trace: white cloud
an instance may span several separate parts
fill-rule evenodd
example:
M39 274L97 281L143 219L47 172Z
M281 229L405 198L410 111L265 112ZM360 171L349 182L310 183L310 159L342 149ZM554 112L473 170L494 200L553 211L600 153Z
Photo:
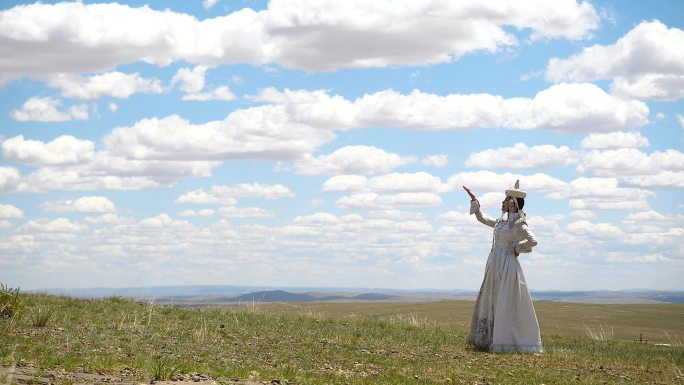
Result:
M189 94L199 93L205 87L205 74L209 67L200 65L201 66L196 66L192 69L186 68L179 69L172 79L171 85L178 83L180 83L180 89Z
M567 229L572 233L576 235L587 236L591 238L611 238L615 239L624 235L624 232L618 227L609 223L593 223L586 220L582 220L574 222L567 225Z
M67 112L61 111L59 109L61 105L61 100L55 98L47 97L43 98L39 97L32 97L25 102L20 109L11 111L12 119L23 122L29 121L50 122L61 122L73 120L87 120L89 116L87 106L83 104L71 106Z
M367 188L367 177L356 175L339 175L330 178L323 183L322 191L327 192L356 192L365 191Z
M119 107L116 103L110 102L108 105L108 109L112 112L116 112L117 111Z
M21 175L17 169L12 167L0 167L0 191L13 190L19 183L21 179Z
M93 217L86 217L85 222L92 224L106 224L111 225L132 224L132 219L123 218L113 213L106 213L101 215Z
M25 140L22 134L8 139L2 142L2 151L5 158L30 165L35 166L60 165L73 165L87 163L93 159L94 153L94 143L88 140L81 140L69 135L63 135L56 138L49 142L45 142L33 140Z
M366 128L379 126L425 130L439 130L498 126L523 129L548 129L573 132L578 131L609 131L644 124L649 110L644 103L614 98L591 84L558 84L537 94L534 99L514 98L506 100L490 95L458 95L438 96L415 91L409 95L400 95L393 91L384 91L371 95L366 95L352 102L338 96L329 96L323 91L292 91L278 92L272 89L264 90L255 100L276 103L232 111L225 120L194 124L176 115L141 120L130 127L117 127L103 139L105 149L113 154L138 159L209 160L244 158L261 159L295 159L295 170L308 174L365 174L388 172L394 167L418 161L412 157L404 157L370 146L346 146L329 155L311 156L317 148L335 138L332 129Z
M202 209L200 210L185 210L179 213L178 216L183 217L211 217L215 215L215 210L211 209Z
M18 231L23 232L52 233L76 233L84 230L88 227L77 222L72 222L65 218L56 218L58 219L51 220L45 219L31 220L19 227Z
M397 65L418 65L447 62L474 51L494 52L517 44L517 38L505 29L530 30L532 40L554 38L583 39L598 28L599 16L591 4L571 1L552 4L543 1L509 4L505 7L474 1L454 3L407 3L402 6L384 2L292 1L272 1L266 10L258 12L245 8L227 15L199 20L189 15L168 10L156 11L146 6L137 8L116 4L86 4L75 2L52 4L35 3L3 10L0 19L0 46L6 47L0 52L5 59L0 67L0 72L20 76L72 71L84 72L111 69L123 64L143 61L164 66L177 61L208 65L243 63L262 65L271 63L310 71ZM97 20L97 29L93 31L93 20ZM215 0L205 0L206 7Z
M489 171L478 171L476 172L464 172L455 174L449 177L447 181L453 188L460 191L464 185L470 187L476 195L478 191L491 192L495 192L503 194L515 184L516 180L520 180L520 188L525 191L529 192L556 193L567 191L568 184L561 180L542 173L536 173L531 175L527 175L507 173L500 174Z
M207 66L199 65L191 69L185 68L179 69L172 79L171 85L179 83L179 88L187 94L182 97L182 100L207 101L208 100L222 100L227 101L234 100L235 96L227 86L221 86L207 92L202 92L205 87L205 81L206 71L210 68Z
M570 207L576 210L648 210L650 207L646 199L656 194L650 191L636 188L625 188L619 187L618 178L588 178L582 177L573 180L565 191L556 192L546 195L551 199L570 199L569 202Z
M642 102L612 96L593 84L589 83L566 84L561 82L539 92L532 98L520 97L505 99L498 95L484 94L450 94L444 96L426 93L416 90L406 95L390 90L367 94L353 101L347 100L339 96L330 96L324 91L292 91L287 89L281 92L271 88L263 90L254 100L285 106L291 120L316 127L328 129L344 129L374 127L392 127L422 131L501 127L515 129L545 129L566 132L609 132L645 124L649 113L648 107Z
M626 148L631 148L646 147L650 146L649 140L638 132L621 132L606 133L591 133L581 141L580 146L585 149L603 149Z
M677 115L677 120L680 126L684 129L684 115L678 114Z
M655 151L650 154L644 153L636 149L630 148L623 148L619 149L601 151L593 150L583 154L577 168L579 172L585 173L590 172L598 176L613 176L617 175L621 177L640 175L653 176L663 172L675 172L684 171L684 153L671 149L663 151Z
M131 127L122 127L116 128L104 138L105 148L113 154L138 159L197 160L210 160L244 158L271 159L291 159L312 152L322 144L334 139L335 135L331 132L292 122L282 107L276 106L264 106L232 111L225 120L194 125L176 115L169 116L163 119L153 118L141 120Z
M624 221L627 222L646 221L651 222L655 221L659 222L667 220L666 216L656 211L652 210L640 212L635 213L631 213L626 217Z
M435 155L431 155L421 160L421 164L425 166L429 166L439 168L445 168L448 164L448 155L444 154L437 154Z
M295 161L294 168L296 173L306 175L328 175L353 174L368 175L385 173L402 166L412 163L416 161L415 157L403 157L397 154L387 152L379 148L372 146L356 145L358 146L346 146L338 149L328 155L323 155L316 157L309 155Z
M68 98L74 98L86 100L96 100L105 97L113 97L123 99L127 98L136 93L144 93L159 94L163 92L163 88L159 79L146 79L142 77L137 73L127 74L120 72L114 71L86 77L70 74L56 74L50 77L48 81L49 86L61 89L61 96Z
M596 217L596 215L594 211L588 210L573 210L570 215L574 218L585 219L591 219Z
M257 207L223 207L218 210L218 214L223 217L236 218L254 218L275 217L277 213L270 211Z
M627 185L647 188L684 188L684 171L660 171L656 174L651 175L629 176L619 178Z
M416 173L393 173L375 177L369 180L368 187L371 191L380 192L388 192L392 193L399 192L428 192L437 193L450 191L451 187L442 183L441 179L425 172L418 172Z
M229 101L237 99L234 95L227 86L220 86L209 92L196 93L184 95L181 100L189 100L200 101L215 100Z
M413 192L440 193L451 191L452 187L442 182L440 178L425 172L418 172L416 173L392 173L369 178L357 175L340 175L329 178L323 185L322 191L327 192L364 192L387 193L409 193Z
M63 200L55 202L45 202L43 205L46 211L61 212L74 212L97 213L113 213L117 211L113 202L107 198L102 196L86 196L73 200Z
M490 149L471 154L465 161L465 165L469 167L491 169L541 168L546 167L563 166L575 163L577 155L566 146L557 147L552 145L543 145L528 147L523 143L517 143L512 147L507 147L494 149Z
M488 192L478 197L478 200L483 208L490 207L495 207L500 209L502 204L501 202L504 198L504 191L500 192Z
M627 79L619 77L614 79L611 88L614 93L618 95L622 95L633 98L659 100L676 100L684 97L684 74L677 75L661 74L645 74L635 78Z
M684 96L684 54L679 47L684 46L684 31L678 28L669 28L659 20L641 22L613 45L596 45L586 48L580 53L566 59L553 58L549 61L546 75L548 79L555 81L569 80L574 81L588 81L602 79L613 79L612 89L615 93L634 98L665 100L675 100Z
M219 1L220 0L203 0L202 3L203 8L206 10L208 10L215 6Z
M362 193L354 194L340 198L335 202L336 206L343 208L353 208L380 209L400 207L428 207L441 205L442 201L439 195L433 193L417 192L406 193L384 195L373 193Z
M123 190L170 187L181 177L195 177L210 176L214 168L222 162L202 161L168 161L146 160L132 160L112 155L106 151L94 152L92 159L81 164L73 165L50 165L40 168L20 179L14 186L16 190L21 191L39 192L53 190Z
M12 205L2 204L0 204L0 218L23 218L24 214L22 210Z
M327 70L343 67L375 67L393 65L419 65L449 61L470 52L481 50L495 52L505 47L517 44L515 36L506 32L502 27L509 26L519 29L531 28L533 39L564 37L572 39L584 38L598 27L598 16L593 7L587 3L564 2L551 5L543 2L515 3L506 7L474 1L454 3L406 3L399 6L393 2L372 2L358 1L340 2L332 0L324 2L309 3L300 8L287 1L276 1L269 4L268 26L278 32L272 36L277 47L276 54L280 63L287 67ZM353 46L342 42L354 41ZM397 45L401 41L401 50Z
M288 197L293 197L295 194L287 187L281 184L271 185L267 185L255 183L245 183L241 184L220 186L212 186L207 192L203 189L195 190L182 195L176 201L176 203L222 204L229 205L235 205L238 198L255 197L269 199L276 199Z
M625 255L622 253L610 253L607 259L608 262L629 263L653 263L672 262L676 261L671 258L665 257L661 253L641 255Z

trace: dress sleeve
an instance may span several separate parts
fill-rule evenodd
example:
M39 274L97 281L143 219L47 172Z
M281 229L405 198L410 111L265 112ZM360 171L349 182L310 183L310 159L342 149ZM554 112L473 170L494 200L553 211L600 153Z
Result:
M538 244L538 242L536 238L529 228L526 223L523 222L520 227L521 234L523 239L517 246L516 244L515 251L518 253L528 253L532 251L532 248Z
M476 217L478 221L490 227L495 227L496 223L496 219L484 216L483 215L480 209L480 206L479 201L475 200L471 200L470 215L475 214Z

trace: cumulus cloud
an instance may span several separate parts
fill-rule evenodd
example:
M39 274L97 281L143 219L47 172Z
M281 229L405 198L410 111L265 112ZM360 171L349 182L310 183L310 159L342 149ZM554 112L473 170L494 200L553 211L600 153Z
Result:
M24 214L22 210L12 205L2 204L0 204L0 218L13 219L23 218Z
M546 74L547 79L554 81L590 81L602 79L613 79L612 88L614 93L632 98L666 100L674 100L684 97L684 53L678 48L684 45L684 31L678 28L669 28L659 20L641 22L613 45L596 45L586 48L580 53L566 59L553 58L549 61Z
M625 255L622 253L610 253L607 259L608 262L629 263L636 263L640 264L645 263L654 263L671 262L675 262L676 260L664 256L660 253L653 254L639 255L634 256L630 255Z
M603 149L626 148L631 148L646 147L650 146L649 140L638 132L619 132L605 133L591 133L581 141L580 146L585 149Z
M395 3L375 2L302 1L281 0L270 2L267 9L257 12L246 8L224 16L199 20L189 15L168 10L156 11L147 6L135 8L119 4L39 3L14 7L0 12L0 55L6 59L0 66L0 72L14 77L68 71L95 72L114 68L118 65L142 61L163 66L181 60L195 64L212 65L232 63L265 64L270 63L312 71L344 68L401 65L420 65L450 61L470 52L481 51L495 52L517 44L517 38L507 28L531 31L531 40L553 38L583 39L598 28L599 17L593 6L587 2L565 1L551 5L543 1L510 4L506 7L474 1L451 3L408 3L398 7ZM93 19L98 21L96 32L91 28ZM203 5L209 8L215 0L206 0ZM121 20L133 21L122 25Z
M557 147L552 145L542 145L529 147L523 143L518 143L511 147L507 147L494 149L490 149L471 154L465 161L465 165L469 167L491 169L541 168L546 167L563 166L575 163L577 155L566 146Z
M520 180L520 189L530 192L539 192L547 194L564 192L567 191L568 184L561 180L542 173L537 173L529 175L506 173L501 174L489 171L477 171L475 172L464 172L455 174L449 177L447 181L454 189L461 189L464 185L472 188L473 192L477 193L482 192L495 192L503 195L506 189L510 189L515 184L516 180Z
M281 106L262 106L233 111L223 121L213 121L202 124L194 124L176 115L160 119L156 118L144 119L129 127L117 127L103 139L105 148L114 154L137 159L198 160L209 160L243 158L272 159L291 159L312 152L322 144L332 140L335 136L332 132L318 129L291 121Z
M648 188L684 188L684 171L659 171L656 175L625 176L620 178L626 185Z
M372 146L356 145L358 146L346 146L336 150L330 154L316 157L309 155L294 162L294 168L296 173L306 175L322 175L351 174L368 175L386 173L398 167L412 163L416 161L416 157L403 157L395 153L387 152L379 148Z
M106 152L96 152L93 158L90 162L78 165L54 166L41 167L20 179L14 186L16 191L38 192L54 190L127 190L170 187L181 177L199 177L211 175L214 168L221 164L220 162L202 161L187 162L179 161L132 160L114 156Z
M221 204L234 206L239 198L254 197L269 199L276 199L288 197L293 197L295 194L287 187L281 184L271 185L267 185L255 183L242 183L242 184L218 186L212 186L208 191L203 189L194 190L180 196L175 203Z
M382 192L430 192L437 193L451 191L451 186L442 183L440 178L425 172L418 172L416 173L393 173L375 177L369 180L368 187L371 191Z
M46 202L42 204L46 211L59 212L74 212L97 213L114 213L116 210L114 203L106 197L100 196L87 196L72 200L64 200L53 202Z
M22 134L8 139L2 142L2 151L5 158L33 166L62 165L73 165L86 163L92 160L94 155L94 143L88 140L81 140L69 135L63 135L56 138L49 142L45 142L33 140L25 140Z
M203 92L184 95L181 100L187 100L202 101L215 100L230 101L236 99L235 95L233 94L227 86L220 86L208 92Z
M633 148L622 148L620 149L600 151L594 149L583 155L577 167L578 171L583 173L590 172L597 176L613 176L618 175L621 180L629 184L645 187L684 187L684 153L671 149L663 151L657 151L647 154Z
M602 151L594 150L584 153L577 167L578 171L582 173L591 173L597 176L616 176L622 182L627 185L648 188L684 188L684 153L671 149L663 151L657 151L647 154L633 148L622 148Z
M637 188L629 188L619 187L619 183L617 178L590 178L583 177L573 180L565 191L556 192L546 195L551 199L569 199L569 204L572 209L579 210L648 210L650 207L646 199L655 195L653 192Z
M211 217L215 215L215 210L211 209L202 209L200 210L185 210L179 213L178 216L183 217Z
M84 104L71 106L66 112L59 109L61 105L61 100L50 97L32 97L25 102L20 109L11 111L11 115L15 120L23 122L29 121L48 122L61 122L73 120L86 120L89 118L88 107Z
M19 183L21 179L21 175L17 169L12 167L0 167L0 191L13 190Z
M594 238L611 238L615 239L624 235L624 232L617 226L607 223L595 223L585 220L582 220L574 222L567 225L567 229L572 233L576 235L587 236Z
M442 201L439 195L432 193L419 192L411 193L401 193L385 195L386 194L368 193L360 193L347 196L341 198L336 201L336 206L343 208L385 209L386 208L405 207L428 207L441 205Z
M435 155L431 155L421 160L420 162L422 165L434 167L439 168L443 168L447 166L448 164L448 155L444 154L439 154Z
M53 220L43 219L31 220L18 228L19 232L55 233L76 233L85 230L88 226L76 222L72 222L68 219L64 218L58 218Z
M386 90L364 95L356 100L347 100L337 95L331 96L325 91L285 90L281 92L271 88L264 90L252 100L284 106L288 117L295 122L325 129L337 129L342 130L355 128L386 127L426 131L500 127L515 129L545 129L563 132L609 132L644 125L647 121L649 110L645 103L613 96L592 83L578 83L574 84L560 83L539 92L532 98L521 97L505 99L500 96L488 94L450 94L445 96L426 93L417 90L405 95L392 90Z
M365 191L367 188L367 178L359 175L339 175L330 178L323 183L322 191L327 192L356 192Z
M234 218L256 218L275 217L277 213L257 207L235 207L231 206L229 207L223 207L218 210L218 214L223 217Z
M182 68L177 71L172 80L171 85L179 84L180 89L186 93L181 100L207 101L208 100L222 100L227 101L234 100L235 96L227 86L221 86L209 91L203 91L205 87L205 80L206 72L210 67L199 65L191 69L187 68Z
M172 79L171 85L174 85L178 83L181 90L189 94L199 93L205 87L205 75L208 67L199 65L191 69L187 68L183 68L179 69Z
M219 1L220 0L203 0L202 3L203 8L206 10L208 10L215 6Z
M385 193L421 192L430 193L441 193L451 191L452 187L442 182L440 178L425 172L418 172L416 173L391 173L369 178L357 175L341 175L329 178L323 185L322 191L327 192L362 192Z
M89 77L72 74L58 74L52 75L48 81L48 85L52 87L59 88L63 97L87 100L96 100L105 97L112 97L122 99L127 98L136 93L144 93L159 94L163 92L163 88L159 79L146 79L142 77L137 73L127 74L116 71L94 75Z
M594 211L590 210L573 210L570 215L574 218L585 219L592 219L596 217L596 215Z

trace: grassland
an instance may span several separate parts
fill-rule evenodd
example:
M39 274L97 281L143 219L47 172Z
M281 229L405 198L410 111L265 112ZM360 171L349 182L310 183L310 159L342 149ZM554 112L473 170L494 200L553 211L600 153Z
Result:
M684 382L684 347L681 342L684 322L684 305L582 305L542 302L536 303L546 352L542 355L491 354L469 350L464 343L472 302L456 301L430 303L276 304L255 304L238 308L182 308L139 303L121 298L87 300L41 295L25 296L28 313L49 311L51 315L45 327L32 326L31 316L25 316L10 328L7 320L0 321L0 363L7 366L18 362L31 364L46 371L55 369L109 373L132 373L137 381L150 381L155 370L177 366L182 373L202 373L224 384L233 379L302 384L659 384L680 384ZM656 335L673 346L635 343L631 341L639 332L655 341ZM70 385L71 379L60 384Z

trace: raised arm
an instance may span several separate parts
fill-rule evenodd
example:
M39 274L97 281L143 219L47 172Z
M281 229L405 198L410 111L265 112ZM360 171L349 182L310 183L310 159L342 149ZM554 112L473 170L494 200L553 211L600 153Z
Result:
M479 202L476 197L474 193L467 187L463 186L464 190L467 192L471 199L470 215L475 214L478 221L486 225L491 227L495 227L496 223L496 219L484 216L481 211Z
M538 242L536 238L529 228L526 223L522 223L520 229L522 240L518 245L516 245L514 250L516 254L523 253L528 253L532 251L532 248L538 244Z

